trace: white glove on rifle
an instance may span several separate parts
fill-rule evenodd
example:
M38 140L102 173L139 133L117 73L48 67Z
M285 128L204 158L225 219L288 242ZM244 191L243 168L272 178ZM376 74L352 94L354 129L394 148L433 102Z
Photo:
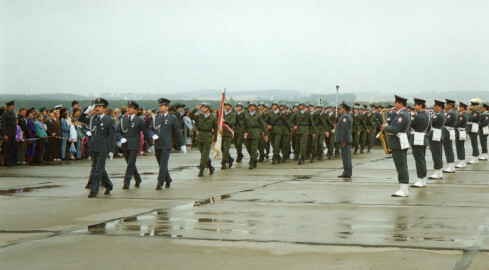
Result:
M117 147L120 148L121 148L121 144L122 145L120 141L118 142L116 142Z
M92 136L91 131L87 131L86 134L88 136Z
M113 159L113 155L115 155L111 152L109 152L109 157L111 161Z
M122 138L120 141L121 145L122 144L127 142L127 139L126 138Z
M155 134L155 135L152 136L153 141L154 140L158 140L159 138L159 136Z
M84 114L88 114L93 111L93 110L95 106L96 105L90 105L92 106L88 106L84 113Z
M187 149L186 145L182 145L181 147L181 151L185 154L187 153Z

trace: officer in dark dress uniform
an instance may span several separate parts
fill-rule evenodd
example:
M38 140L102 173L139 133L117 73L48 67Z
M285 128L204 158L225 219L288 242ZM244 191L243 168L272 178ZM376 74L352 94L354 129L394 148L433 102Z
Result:
M154 115L152 123L150 124L149 133L154 141L155 153L156 160L159 165L158 183L155 189L157 190L161 190L164 182L166 188L169 188L172 180L168 170L168 162L172 146L173 136L175 136L182 152L186 153L187 151L185 143L179 126L178 119L173 115L168 113L169 105L170 101L165 98L159 98L158 101L160 114Z
M398 181L400 184L400 189L391 196L396 197L409 197L409 178L407 162L407 151L409 148L409 144L407 135L410 125L411 117L406 109L407 99L399 96L395 95L395 101L394 110L391 114L391 124L383 123L382 129L389 133L388 148L392 150L392 155L398 175Z
M17 131L16 125L16 116L14 112L15 104L13 100L6 103L7 109L3 112L2 117L2 121L1 130L4 142L3 149L4 154L5 158L5 165L10 167L11 166L17 166L17 160L16 141L15 139Z
M453 140L455 140L455 123L457 119L457 113L455 110L455 101L446 98L446 106L448 110L447 114L445 116L445 123L442 129L443 136L443 140L442 142L447 162L448 167L442 171L448 173L455 173L455 169L454 158L455 160L453 149Z
M457 158L459 160L459 164L456 165L456 168L465 168L466 166L465 155L465 145L464 145L467 137L466 128L467 123L468 119L467 112L466 114L467 105L460 101L459 106L459 114L457 118L457 120L455 124L456 138L455 143L456 144ZM460 135L462 134L463 136Z
M436 100L435 101L434 113L431 117L431 131L429 137L429 144L430 150L432 154L432 160L433 158L435 172L428 179L442 179L443 175L442 170L443 166L442 155L442 147L443 133L441 130L445 122L444 108L445 102Z
M487 161L488 157L487 158L488 152L487 142L489 127L488 128L489 122L489 106L487 103L483 103L482 106L480 122L479 127L479 137L481 145L482 151L481 150L482 153L480 157L479 155L479 160Z
M117 139L127 164L126 173L125 173L123 189L129 189L130 181L133 175L136 182L134 187L139 187L142 180L136 167L136 161L139 149L141 145L141 132L142 132L146 141L151 140L143 118L135 116L139 106L135 101L129 100L127 106L127 115L121 118L117 130Z
M338 121L336 125L335 143L339 145L341 151L343 167L344 169L342 174L337 177L341 178L352 178L352 168L351 151L353 140L351 131L353 123L353 119L350 113L351 106L344 102L342 102L341 107L341 112L342 114Z
M479 111L481 103L476 99L474 99L470 101L471 108L471 112L468 116L468 120L467 131L470 138L472 149L472 159L467 163L470 164L478 164L479 162L478 158L480 153L479 150L478 142L479 128L477 128L479 127L473 128L473 126L478 126L480 121L481 116Z
M412 148L412 153L415 161L417 177L417 181L410 187L421 188L426 187L427 168L426 161L426 148L428 145L428 139L426 133L430 127L430 118L426 111L426 101L424 100L415 98L414 101L416 114L411 117L411 127L412 131L410 135L410 144Z
M116 127L113 118L105 114L109 102L101 97L93 101L93 105L87 108L87 110L78 117L78 121L87 124L92 134L91 147L91 156L92 164L89 182L91 186L91 190L88 196L90 198L96 197L98 193L101 181L104 181L104 185L106 189L104 194L110 194L110 191L114 188L106 172L105 167L106 159L108 153L111 160L116 147ZM93 111L94 114L90 118L86 115Z

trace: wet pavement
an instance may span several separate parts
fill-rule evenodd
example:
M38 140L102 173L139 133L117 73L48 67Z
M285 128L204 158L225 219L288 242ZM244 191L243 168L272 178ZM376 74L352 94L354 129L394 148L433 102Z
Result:
M68 269L129 268L157 269L166 268L189 269L251 269L388 269L489 269L489 163L485 162L445 175L443 180L429 180L426 189L411 189L409 198L393 198L389 195L398 189L393 161L379 149L373 149L372 153L353 156L353 178L347 181L335 177L341 173L341 159L325 160L299 166L293 161L274 166L268 159L252 171L247 168L247 159L228 170L219 170L219 161L213 161L217 173L197 178L199 153L191 150L188 154L172 153L170 161L171 175L174 180L170 189L155 190L158 169L154 156L148 155L138 158L137 165L143 179L142 187L122 190L125 162L121 157L107 162L107 171L115 186L110 195L103 195L103 188L96 199L87 199L88 191L84 189L89 172L89 161L67 162L34 167L0 168L0 261L3 269ZM412 154L407 154L411 183L416 178ZM427 150L428 168L432 169L431 156Z

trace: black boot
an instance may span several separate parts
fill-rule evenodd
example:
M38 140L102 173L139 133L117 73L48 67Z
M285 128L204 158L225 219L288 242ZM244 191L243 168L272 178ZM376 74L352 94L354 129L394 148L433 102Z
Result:
M354 147L354 154L355 156L358 152L358 147Z
M360 154L363 154L364 152L364 147L362 146L360 150Z
M260 155L259 162L263 162L265 158L264 155Z
M226 164L227 163L223 162L221 168L221 170L223 170L227 169Z
M321 161L323 160L323 155L324 154L320 153L317 158L320 162Z
M215 170L215 169L210 163L208 166L210 174L211 175L213 175Z
M370 153L371 148L370 144L367 149L367 152Z
M280 164L282 160L282 158L279 154L277 158L277 163Z
M270 151L268 148L266 151L265 157L268 161L269 158L269 155Z
M302 155L299 160L298 165L303 165L305 161L305 159Z
M231 157L230 156L229 163L229 168L232 168L234 161L235 160Z
M253 164L253 168L256 168L257 166L257 160L254 160Z
M315 162L315 158L316 157L312 156L310 162Z
M278 158L277 157L273 157L272 160L272 165L276 165L277 164L277 160Z
M237 162L241 162L242 161L243 155L242 154L238 154L236 161Z
M282 163L285 163L287 159L287 157L285 154L282 159Z
M338 150L334 150L334 156L335 158L340 156L340 152Z
M200 177L204 176L204 168L200 168L198 176Z
M253 160L250 160L249 165L249 169L253 169L254 168L254 164Z
M327 159L332 159L333 157L333 152L332 151L328 151L327 155Z

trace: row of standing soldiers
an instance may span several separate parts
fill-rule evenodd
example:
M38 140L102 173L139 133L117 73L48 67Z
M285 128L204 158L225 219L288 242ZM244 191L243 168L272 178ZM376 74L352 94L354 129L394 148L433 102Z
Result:
M234 109L229 102L225 102L223 113L224 125L228 127L223 129L221 146L222 156L221 169L231 168L235 160L230 155L229 150L231 143L234 143L237 153L236 163L243 159L243 143L250 157L249 165L250 169L256 168L257 163L269 159L270 151L272 151L272 165L284 162L291 158L291 154L294 153L294 159L300 165L304 164L307 158L311 162L324 159L323 154L327 147L327 158L339 157L339 147L334 140L335 133L334 124L337 117L335 110L332 106L326 106L301 103L296 104L290 108L285 104L274 103L269 107L262 103L249 102L246 111L242 103L237 103ZM209 157L209 153L217 138L217 118L209 113L209 104L201 103L189 115L195 122L197 130L197 139L201 156L199 176L203 176L204 171L207 167L211 175L215 172ZM381 116L376 110L377 106L372 106L372 112L368 110L366 106L357 105L354 110L352 131L354 153L363 153L365 148L369 153L374 141L371 137L381 125ZM197 114L200 109L201 113Z

